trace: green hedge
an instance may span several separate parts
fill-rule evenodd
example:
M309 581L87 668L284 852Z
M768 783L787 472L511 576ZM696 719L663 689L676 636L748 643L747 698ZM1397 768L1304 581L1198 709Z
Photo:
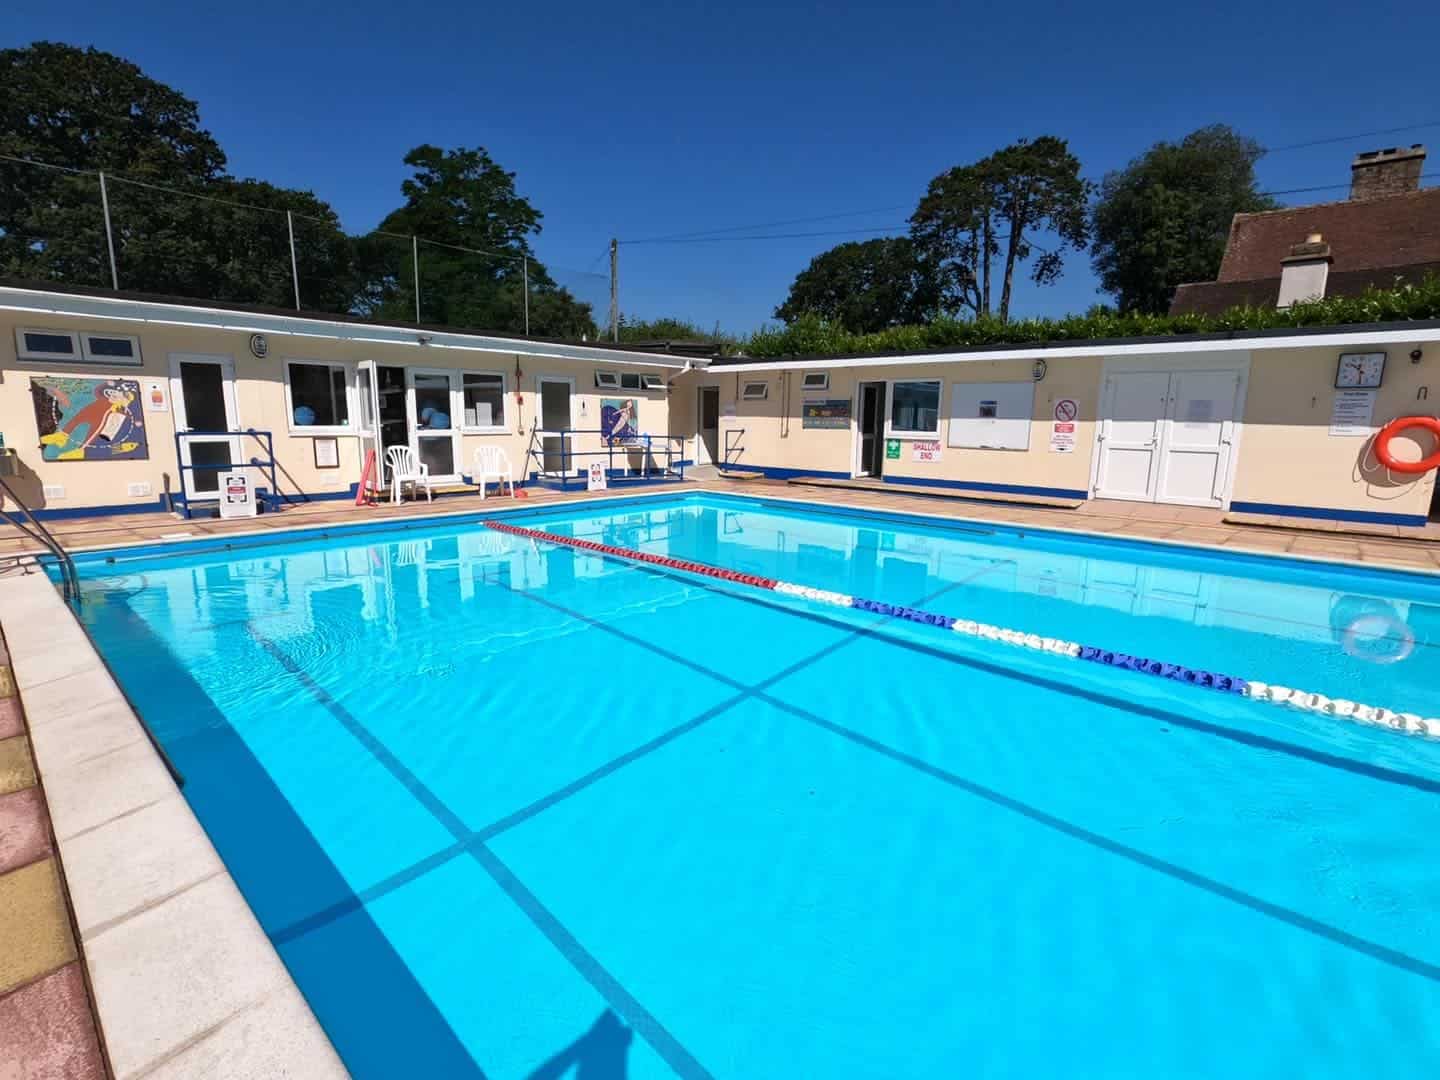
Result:
M1001 344L1036 344L1083 340L1364 324L1440 319L1440 276L1431 273L1421 282L1384 290L1372 289L1357 297L1336 297L1300 303L1287 309L1239 307L1218 315L1151 315L1098 312L1055 319L1033 319L1002 322L991 317L967 321L943 319L924 325L897 327L866 334L856 334L816 316L804 316L787 326L760 330L742 344L743 355L759 358L814 355L843 355L969 348Z

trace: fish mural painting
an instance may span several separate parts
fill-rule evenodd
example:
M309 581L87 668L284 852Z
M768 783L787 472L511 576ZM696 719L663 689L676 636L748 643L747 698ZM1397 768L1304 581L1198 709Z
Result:
M37 377L31 379L31 391L43 460L50 461L143 460L149 457L139 383L135 380L62 377Z

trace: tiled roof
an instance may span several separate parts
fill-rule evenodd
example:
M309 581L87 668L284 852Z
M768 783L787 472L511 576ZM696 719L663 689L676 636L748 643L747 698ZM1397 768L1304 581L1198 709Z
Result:
M1247 281L1223 281L1183 284L1178 287L1170 307L1171 315L1192 314L1217 315L1238 306L1273 308L1278 300L1280 279L1278 275ZM1405 281L1418 281L1430 273L1440 274L1440 260L1403 267L1387 267L1336 273L1332 271L1327 279L1326 296L1359 296L1370 287L1385 289Z

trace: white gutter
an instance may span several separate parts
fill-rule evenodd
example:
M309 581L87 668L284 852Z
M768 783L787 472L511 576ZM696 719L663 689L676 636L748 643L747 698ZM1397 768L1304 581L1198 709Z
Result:
M1251 352L1298 348L1403 345L1440 343L1440 326L1417 326L1409 330L1336 330L1279 336L1249 337L1239 333L1232 337L1210 340L1188 340L1181 335L1172 340L1129 343L1021 347L873 357L806 359L783 359L715 365L711 371L734 371L738 373L885 367L1020 360L1186 354L1247 351Z
M103 319L151 325L197 327L246 333L259 333L369 343L506 354L555 359L577 359L674 370L682 367L678 361L657 360L657 354L576 344L548 342L384 324L358 323L325 318L239 311L125 298L82 295L0 286L0 310L31 314Z

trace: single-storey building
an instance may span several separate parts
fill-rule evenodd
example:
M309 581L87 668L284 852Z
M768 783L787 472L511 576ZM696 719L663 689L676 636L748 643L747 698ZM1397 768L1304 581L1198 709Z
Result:
M1068 500L1121 499L1309 519L1420 527L1435 512L1435 473L1389 469L1375 457L1375 433L1392 418L1436 415L1440 380L1440 321L987 347L912 354L767 359L691 356L595 342L563 342L90 290L0 284L0 438L13 466L12 488L44 516L214 505L222 466L274 459L274 486L287 498L353 498L370 454L408 446L440 485L466 482L477 447L502 446L519 480L573 483L589 463L602 460L613 480L669 478L690 461L775 477L866 478L912 490ZM1393 440L1394 459L1416 462L1436 450L1428 434L1414 430ZM255 484L270 487L270 470L256 466ZM626 437L604 438L619 423Z
M669 384L692 364L684 357L593 342L562 342L122 293L0 284L0 442L12 455L11 487L42 516L169 509L216 503L222 465L263 462L251 469L257 489L269 489L272 446L276 488L289 499L354 498L370 452L383 467L388 447L408 446L439 487L467 482L478 446L503 447L516 477L577 475L597 459L616 474L680 470L682 441L669 439ZM634 438L605 441L598 432L619 420Z
M719 360L686 378L698 384L695 403L674 401L671 420L697 429L696 459L776 477L876 478L903 488L1034 496L1065 500L1115 499L1217 508L1233 512L1404 526L1422 526L1434 509L1435 471L1414 474L1389 470L1375 458L1373 436L1386 421L1405 416L1435 416L1440 405L1440 322L990 347L908 355ZM1394 440L1395 457L1416 462L1436 449L1428 435L1414 430Z

